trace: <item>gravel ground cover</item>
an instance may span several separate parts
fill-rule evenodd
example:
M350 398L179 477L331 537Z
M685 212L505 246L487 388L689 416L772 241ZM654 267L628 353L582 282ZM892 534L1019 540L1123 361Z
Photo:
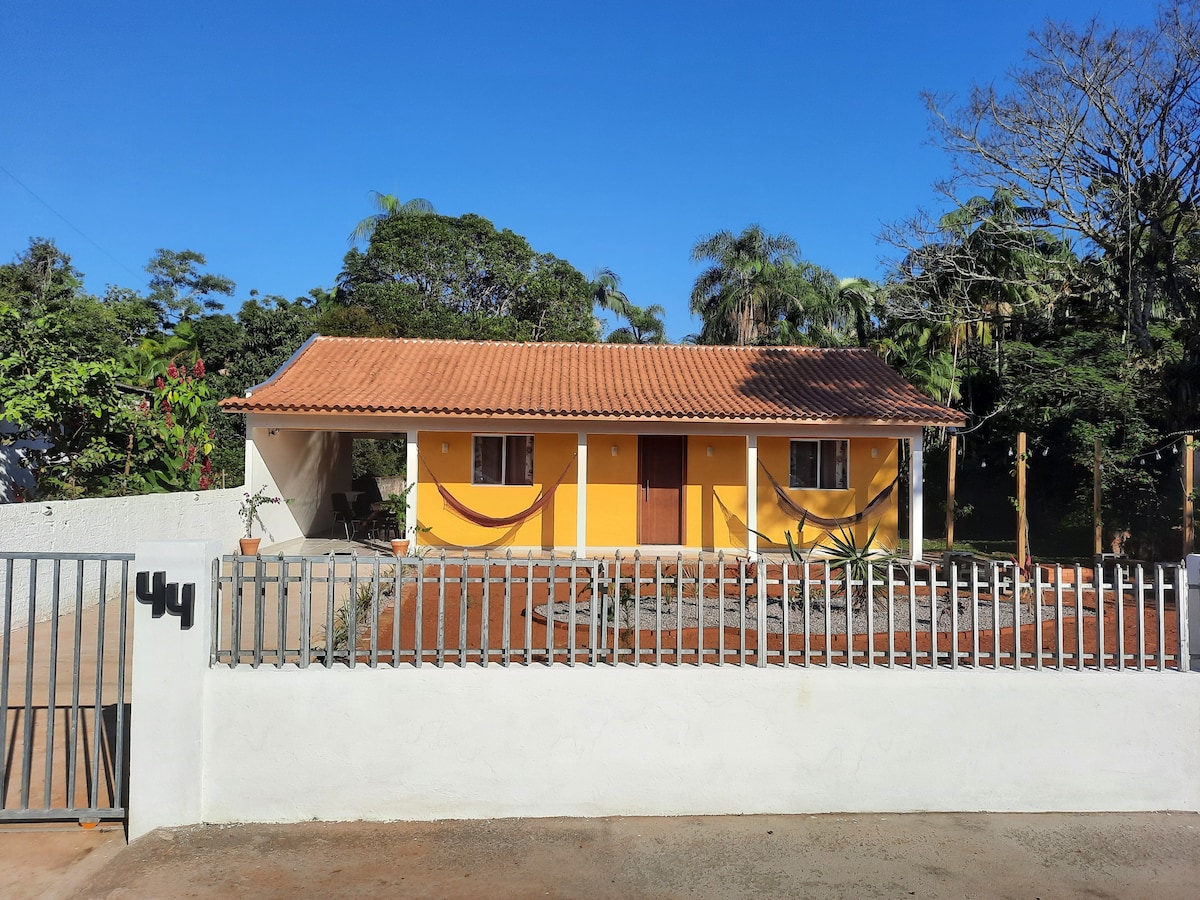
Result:
M695 628L703 617L704 628L741 628L742 602L739 597L727 597L723 604L715 597L703 599L703 609L696 598L686 596L678 601L664 597L661 602L662 629ZM971 632L977 615L977 626L980 631L1013 626L1016 617L1012 597L1001 597L995 607L990 597L981 597L976 607L969 596L957 600L957 625L959 631ZM829 634L844 634L847 630L847 603L843 596L823 597L810 596L808 633L825 634L827 619ZM641 599L636 609L632 600L624 600L619 610L600 608L600 620L611 624L614 616L622 629L654 630L660 609L654 596ZM908 631L914 611L916 628L921 631L931 631L933 604L928 596L918 596L912 611L909 597L897 597L893 602L894 631ZM565 624L570 621L570 603L558 602L533 607L537 615ZM936 601L937 631L948 632L954 628L954 604L944 596ZM776 599L767 601L766 630L770 633L782 633L784 629L783 603ZM797 597L789 602L787 629L790 633L804 633L804 602ZM888 601L885 597L874 600L871 611L874 632L887 632ZM853 633L865 633L868 628L867 603L859 602L851 606ZM589 625L592 614L591 598L582 598L575 603L575 623L581 626ZM758 622L758 600L750 596L745 602L745 628L756 631ZM1034 603L1018 603L1022 625L1035 622ZM1044 621L1055 619L1056 609L1052 598L1048 605L1044 598L1040 615ZM1067 618L1077 615L1074 601L1064 601L1062 615ZM1085 603L1082 609L1084 616L1096 617L1095 607Z

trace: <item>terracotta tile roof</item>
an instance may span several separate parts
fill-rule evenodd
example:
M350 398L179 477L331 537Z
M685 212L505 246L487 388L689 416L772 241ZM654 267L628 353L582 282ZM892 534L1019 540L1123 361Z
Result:
M485 342L315 337L269 381L253 389L250 396L223 400L220 406L230 412L308 413L431 417L481 415L526 419L667 420L696 421L843 421L941 425L962 424L962 415L922 395L867 349L828 350L807 348L745 348L716 346Z

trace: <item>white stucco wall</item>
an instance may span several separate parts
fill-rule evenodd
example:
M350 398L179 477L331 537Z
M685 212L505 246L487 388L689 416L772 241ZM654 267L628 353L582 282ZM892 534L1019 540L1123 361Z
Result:
M212 668L205 683L203 819L207 822L693 814L943 811L1110 811L1200 808L1200 677L1179 674L679 668L496 668L323 671Z
M270 544L308 535L316 536L328 533L332 523L332 493L349 490L351 478L351 436L334 432L271 429L251 426L247 446L246 468L248 489L253 491L264 485L274 494L290 502L284 504L262 507L261 514Z
M133 553L138 541L189 538L216 540L222 553L235 552L241 532L237 509L243 495L243 488L80 500L0 504L0 552L79 553ZM20 562L13 568L13 623L27 624L30 603L28 563ZM48 562L40 563L34 619L43 622L52 616L52 584ZM99 565L91 561L85 565L83 606L88 608L99 602ZM65 566L62 592L66 598L74 598L74 566ZM112 581L119 569L110 569L109 598L114 596L120 584ZM3 602L3 584L0 588L0 613ZM0 614L0 632L4 629Z
M108 552L132 553L138 541L162 539L203 538L220 541L223 552L234 552L240 532L237 509L244 488L62 501L44 501L0 505L0 551L93 553Z
M168 581L196 582L196 628L184 632L171 616L153 619L144 603L135 612L135 722L181 724L135 731L130 774L130 838L164 824L563 816L942 811L1076 811L1200 810L1200 676L1193 673L699 667L522 666L323 669L208 666L210 549L192 543L189 555L165 543L139 548L136 570L167 571Z

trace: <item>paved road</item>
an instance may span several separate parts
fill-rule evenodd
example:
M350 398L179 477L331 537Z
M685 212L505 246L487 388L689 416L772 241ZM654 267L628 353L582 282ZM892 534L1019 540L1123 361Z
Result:
M241 896L259 898L318 896L437 898L553 897L558 898L905 898L1192 898L1200 895L1200 815L1160 814L779 816L506 820L428 823L214 826L158 831L126 847L119 830L0 831L0 895L10 898L75 897L165 898Z

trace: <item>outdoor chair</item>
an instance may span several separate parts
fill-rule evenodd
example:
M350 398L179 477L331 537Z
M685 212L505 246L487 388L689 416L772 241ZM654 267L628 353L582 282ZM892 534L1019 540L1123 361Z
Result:
M395 520L390 511L383 507L382 503L375 502L370 504L369 509L362 517L362 521L366 528L370 538L386 538L394 533L398 535Z
M339 492L335 492L331 496L334 513L334 530L340 524L345 528L346 540L352 540L357 533L362 523L361 519L354 511L346 494Z

